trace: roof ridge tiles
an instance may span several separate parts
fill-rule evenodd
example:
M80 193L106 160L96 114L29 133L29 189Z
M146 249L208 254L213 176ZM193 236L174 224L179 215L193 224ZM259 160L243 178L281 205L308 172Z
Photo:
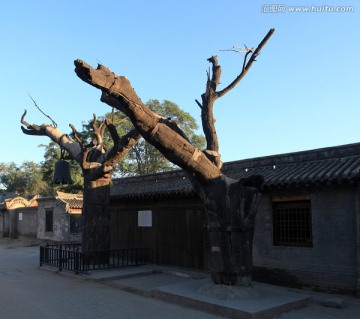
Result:
M252 168L262 166L266 166L281 165L315 161L338 158L351 157L356 156L360 156L360 143L355 143L353 144L349 144L331 147L322 148L310 150L287 153L253 158L234 161L224 163L224 170L227 171L233 169L234 165L237 169L242 168Z

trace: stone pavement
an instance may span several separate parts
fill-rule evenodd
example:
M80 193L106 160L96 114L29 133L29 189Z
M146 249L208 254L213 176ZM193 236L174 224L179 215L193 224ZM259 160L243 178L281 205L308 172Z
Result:
M223 318L224 312L219 312L217 308L210 309L198 304L194 304L178 297L179 291L185 293L189 286L208 280L206 274L153 266L126 268L118 270L96 271L89 275L75 275L66 271L60 272L53 268L45 267L39 267L39 248L36 242L12 241L1 239L0 247L0 319L45 318L53 319L62 318L163 318ZM292 294L311 296L312 301L302 309L289 311L272 316L279 319L324 319L328 318L347 319L360 319L360 299L347 296L337 296L285 288L263 285L263 286L288 296ZM343 308L324 307L324 301L333 301L333 306L343 306ZM262 284L255 284L261 288ZM223 300L220 304L229 301ZM175 290L176 299L173 294Z
M177 304L207 312L224 316L231 318L270 318L279 313L304 307L311 299L311 297L302 292L292 292L286 289L254 282L253 287L245 288L233 287L222 285L214 285L211 281L208 273L191 271L153 265L139 267L125 268L101 271L95 271L88 277L96 281L124 290L146 296L172 302Z

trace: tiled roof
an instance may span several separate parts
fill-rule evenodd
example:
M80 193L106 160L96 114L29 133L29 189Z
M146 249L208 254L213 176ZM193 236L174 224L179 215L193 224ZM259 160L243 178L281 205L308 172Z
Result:
M116 197L125 198L150 198L155 196L158 198L171 196L172 197L187 195L194 195L195 193L187 176L183 170L163 173L117 179L113 181L113 185L111 189L111 195Z
M67 204L67 208L69 212L72 212L78 210L82 211L81 210L83 206L83 195L81 194L72 194L60 192L58 190L57 195L57 199L62 201Z
M265 179L265 189L307 185L317 185L327 183L336 183L353 182L357 180L360 166L360 143L346 145L306 151L276 155L224 163L223 171L225 175L237 179L254 175L263 175ZM177 171L118 179L114 180L111 192L113 198L136 198L169 197L184 195L193 195L195 193L185 172L181 170Z
M52 196L42 197L38 198L37 201L42 202L48 202L48 201L52 202L57 201L61 203L65 206L65 212L69 213L70 214L80 214L82 213L83 203L83 195L81 194L73 194L61 192L57 191L57 192L56 196Z
M62 200L68 204L71 209L82 209L83 205L83 199L73 198L71 199L60 199Z
M287 186L305 185L337 182L335 183L352 182L357 178L360 166L360 143L336 147L271 156L241 161L227 163L224 172L227 175L236 179L258 174L264 176L265 180L265 187L269 188Z

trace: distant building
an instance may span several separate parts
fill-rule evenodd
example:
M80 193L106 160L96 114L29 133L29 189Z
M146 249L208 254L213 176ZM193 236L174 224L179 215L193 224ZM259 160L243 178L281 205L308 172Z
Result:
M360 189L359 180L360 158L360 143L347 145L224 163L224 173L228 176L237 179L259 173L265 177L265 185L256 220L253 254L254 262L254 280L298 287L306 287L317 290L360 294ZM111 196L111 224L112 248L151 247L154 253L156 263L164 265L209 270L210 264L205 213L199 198L195 193L186 174L182 171L171 172L119 179L114 179Z
M0 205L0 236L4 237L15 238L28 237L53 242L81 242L81 218L83 198L82 195L58 192L56 196L42 197L37 196L29 201L21 197L7 198Z
M81 224L83 199L82 195L61 193L63 192L57 192L57 196L43 197L38 199L38 217L39 221L37 231L37 238L39 239L57 242L81 242Z
M0 205L0 236L2 233L2 237L8 237L14 239L20 237L36 237L37 229L37 200L38 196L34 196L30 201L22 197L18 196L14 193L5 195Z

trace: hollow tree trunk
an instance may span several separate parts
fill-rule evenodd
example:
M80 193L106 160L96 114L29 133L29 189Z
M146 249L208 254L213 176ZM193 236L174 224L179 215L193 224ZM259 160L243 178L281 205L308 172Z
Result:
M192 178L192 183L203 202L206 211L208 232L211 248L210 252L211 256L211 271L214 282L218 284L250 286L252 277L252 245L253 241L255 220L258 203L261 195L255 187L244 186L244 180L237 181L224 176L205 183L200 183Z

